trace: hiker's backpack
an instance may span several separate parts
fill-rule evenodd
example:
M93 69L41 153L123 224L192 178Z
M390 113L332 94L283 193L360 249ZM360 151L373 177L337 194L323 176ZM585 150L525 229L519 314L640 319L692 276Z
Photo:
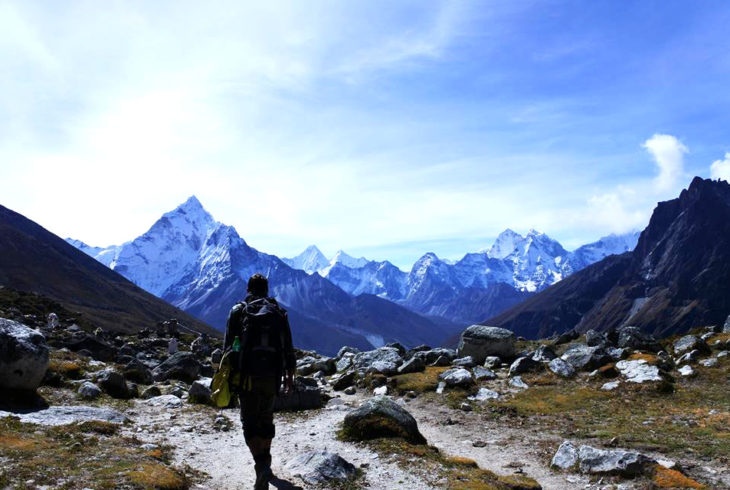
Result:
M277 376L281 374L283 365L284 336L287 323L286 313L272 298L258 298L241 304L241 343L240 370L242 374L252 376Z

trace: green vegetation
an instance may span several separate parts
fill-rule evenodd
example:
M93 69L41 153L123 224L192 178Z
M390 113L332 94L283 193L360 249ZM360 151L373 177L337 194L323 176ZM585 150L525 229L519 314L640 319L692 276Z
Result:
M184 489L189 487L189 479L186 473L169 465L169 448L161 448L150 451L143 451L139 440L118 435L119 426L108 422L89 422L53 427L22 423L14 417L0 418L0 458L4 461L0 474L0 487L22 488L48 484L54 488L79 488L91 482L95 482L95 488L117 488L121 487L142 488Z
M435 391L439 382L439 375L451 367L426 367L425 371L394 376L392 379L395 385L396 390L400 393L405 393L409 391L413 391L419 394L429 392Z

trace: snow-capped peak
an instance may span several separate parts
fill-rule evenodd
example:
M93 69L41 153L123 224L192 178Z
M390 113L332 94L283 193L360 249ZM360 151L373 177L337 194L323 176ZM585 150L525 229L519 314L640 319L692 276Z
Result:
M330 265L333 266L336 264L340 264L346 267L355 269L363 267L369 262L365 257L355 258L349 255L342 250L339 250L330 262Z
M490 258L502 259L510 255L516 251L519 245L523 243L526 238L510 229L507 229L499 234L494 243L488 251L487 254Z
M310 245L300 254L292 258L286 258L282 259L286 264L293 268L303 270L310 274L325 268L329 266L329 261L315 245Z

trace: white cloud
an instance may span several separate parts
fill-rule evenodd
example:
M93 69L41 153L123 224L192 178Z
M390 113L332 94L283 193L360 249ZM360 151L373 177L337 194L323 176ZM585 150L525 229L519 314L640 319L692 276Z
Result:
M659 172L654 181L657 191L669 191L675 189L683 176L684 168L684 154L689 152L688 148L684 145L674 136L665 134L655 134L642 145L652 156L658 168Z
M730 152L725 154L725 155L723 160L717 160L712 163L710 168L711 172L711 177L714 179L721 179L730 182Z

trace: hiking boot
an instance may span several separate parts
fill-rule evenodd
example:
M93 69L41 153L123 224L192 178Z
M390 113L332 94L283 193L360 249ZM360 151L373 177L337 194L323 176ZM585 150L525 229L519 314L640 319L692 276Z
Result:
M254 486L254 490L268 490L269 486L269 483L273 477L273 473L270 466L266 466L262 468L256 468L256 475L257 473L256 481Z

